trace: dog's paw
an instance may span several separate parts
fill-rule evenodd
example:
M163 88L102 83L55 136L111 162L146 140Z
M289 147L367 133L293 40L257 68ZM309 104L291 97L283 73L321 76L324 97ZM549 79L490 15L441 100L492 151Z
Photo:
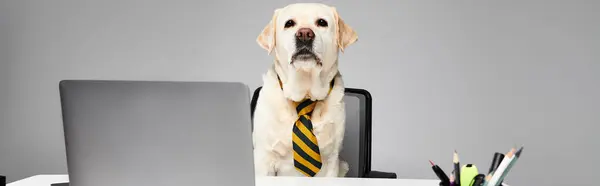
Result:
M338 177L345 177L349 170L349 164L345 161L344 160L340 160L339 163Z
M275 172L276 160L272 154L273 153L271 153L267 151L254 149L254 161L255 175L258 176L270 176L275 175Z

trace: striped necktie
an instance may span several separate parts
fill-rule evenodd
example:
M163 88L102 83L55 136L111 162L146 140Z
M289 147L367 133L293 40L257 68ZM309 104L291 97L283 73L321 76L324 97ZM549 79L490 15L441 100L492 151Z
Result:
M293 144L294 158L294 165L297 170L307 176L312 177L316 175L319 171L322 165L320 153L316 136L313 133L313 126L310 118L316 104L317 103L309 99L307 99L297 104L296 109L298 113L298 118L295 123L293 127L293 133L292 138Z
M317 139L313 132L313 126L311 120L311 116L317 102L313 101L310 99L306 99L300 102L295 102L296 110L298 117L294 124L292 137L294 158L294 166L296 170L309 177L314 177L320 170L322 166L322 162ZM330 83L329 95L334 84L333 79ZM278 80L282 89L283 89L281 80Z

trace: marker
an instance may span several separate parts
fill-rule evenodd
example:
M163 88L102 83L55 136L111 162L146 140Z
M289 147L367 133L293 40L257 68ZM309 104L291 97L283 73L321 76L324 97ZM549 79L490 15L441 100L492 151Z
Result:
M440 180L441 181L440 185L449 185L450 183L449 179L442 169L432 161L430 160L428 161L432 164L432 168L434 172Z
M462 185L459 186L470 186L470 185L475 177L476 176L479 174L478 170L476 166L472 164L467 164L462 167L460 177L461 175L460 182Z
M503 157L504 159L504 154L498 152L494 152L496 153L494 154L492 162L489 169L488 174L493 173L491 172L495 171L502 161Z
M473 181L470 186L482 186L485 178L485 175L483 174L478 174L478 175L474 177Z

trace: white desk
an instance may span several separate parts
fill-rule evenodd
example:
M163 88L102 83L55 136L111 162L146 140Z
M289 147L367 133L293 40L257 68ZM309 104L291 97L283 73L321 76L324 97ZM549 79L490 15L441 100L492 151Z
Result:
M256 179L256 186L330 186L439 186L439 180L404 179L375 179L353 178L314 178L292 177L260 177ZM68 182L69 179L67 175L37 175L8 184L7 186L48 186L53 183L57 183Z

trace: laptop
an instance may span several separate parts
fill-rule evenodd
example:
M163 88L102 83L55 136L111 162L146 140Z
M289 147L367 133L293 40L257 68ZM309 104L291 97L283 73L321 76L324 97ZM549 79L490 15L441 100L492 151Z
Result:
M209 185L232 186L251 186L255 184L251 133L250 100L249 87L240 83L214 82L176 82L66 80L59 82L69 179L69 186L105 186L109 185L128 186L164 186L169 185L188 186Z

